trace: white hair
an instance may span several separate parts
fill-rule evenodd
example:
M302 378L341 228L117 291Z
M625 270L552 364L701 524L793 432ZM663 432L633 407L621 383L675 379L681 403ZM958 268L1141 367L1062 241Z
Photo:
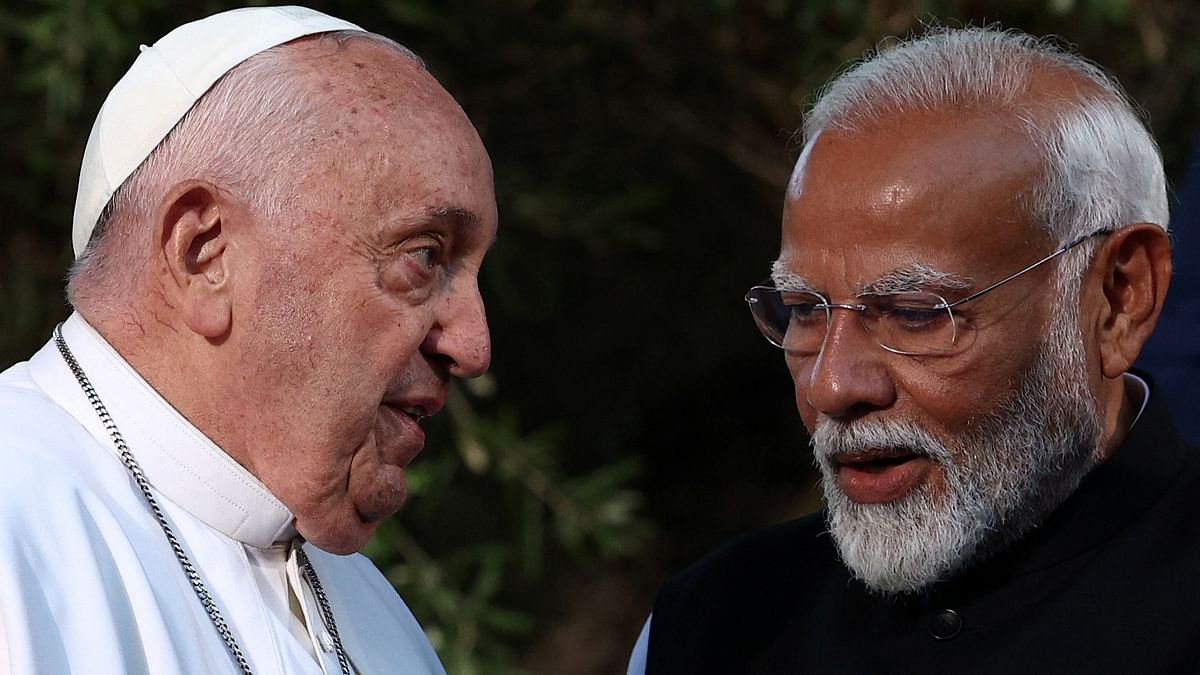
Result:
M1151 223L1167 229L1169 218L1164 170L1158 147L1134 106L1118 84L1093 63L1046 40L991 27L933 28L920 37L884 46L830 81L805 119L803 131L806 144L828 129L853 133L870 124L909 112L937 111L1007 113L1040 150L1044 159L1043 176L1026 197L1031 218L1062 244L1096 230L1117 228L1136 223ZM1075 86L1070 95L1053 97L1038 88L1039 76L1066 76ZM1094 246L1084 244L1076 256L1085 259Z
M324 99L304 84L312 69L311 63L298 58L287 42L254 55L225 74L199 100L124 183L120 185L102 213L86 249L73 264L68 278L67 293L69 301L78 308L80 301L115 307L127 305L128 295L119 291L136 288L144 254L132 241L150 224L164 194L173 186L187 179L203 179L239 194L259 213L270 220L279 216L294 197L294 183L304 172L295 170L309 162L328 133L329 116ZM424 67L420 58L409 49L385 37L356 31L333 31L301 39L334 41L339 46L348 40L362 38L388 46Z

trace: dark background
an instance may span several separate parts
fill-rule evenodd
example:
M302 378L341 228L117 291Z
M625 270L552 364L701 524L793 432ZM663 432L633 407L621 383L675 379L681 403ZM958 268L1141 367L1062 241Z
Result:
M412 474L413 499L368 548L415 610L452 673L530 672L580 674L618 673L661 579L736 532L809 512L818 506L807 449L780 354L757 334L741 300L746 288L765 277L776 253L782 189L798 150L793 134L814 91L843 65L888 35L904 35L937 18L952 25L991 22L1064 39L1114 73L1145 108L1176 188L1200 170L1188 154L1200 129L1200 3L1135 0L972 1L968 0L677 1L326 0L310 4L414 47L475 121L494 160L502 231L482 275L496 349L492 375L457 391ZM231 2L147 0L6 0L0 15L0 294L0 362L27 358L67 313L61 290L80 155L95 112L142 42L150 43L177 24L234 6ZM1189 387L1195 377L1170 367L1200 363L1193 337L1200 300L1179 292L1147 363L1170 386ZM1177 282L1192 287L1190 231L1180 227ZM1172 199L1180 225L1190 217Z

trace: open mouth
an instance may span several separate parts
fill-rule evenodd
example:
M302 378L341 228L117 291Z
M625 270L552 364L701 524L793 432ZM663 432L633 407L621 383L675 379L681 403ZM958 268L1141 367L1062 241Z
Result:
M857 470L865 471L871 473L877 473L885 471L892 467L896 467L923 456L914 453L889 456L843 461L835 460L838 466L850 466Z
M403 406L385 403L380 407L381 411L386 411L384 419L390 419L390 427L391 433L406 439L404 446L411 446L410 452L406 453L406 463L423 447L425 439L425 433L420 422L427 416L422 408L411 406Z
M926 480L934 464L927 456L905 449L888 449L861 453L835 455L832 458L839 486L847 497L857 503L883 503L895 501L902 498Z
M419 406L397 406L396 409L397 409L413 418L418 422L420 422L425 418L429 416L423 407Z

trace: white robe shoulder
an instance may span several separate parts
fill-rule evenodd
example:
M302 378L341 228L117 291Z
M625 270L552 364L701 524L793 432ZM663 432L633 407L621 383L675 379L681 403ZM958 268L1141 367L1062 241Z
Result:
M0 572L0 673L108 673L149 674L238 672L182 570L157 522L116 453L36 384L25 362L0 373ZM427 673L441 675L445 672L415 618L375 566L362 555L336 556L305 546L329 597L345 649L358 673ZM272 621L251 574L243 544L209 527L160 494L156 496L218 603L256 673L322 673L322 667Z

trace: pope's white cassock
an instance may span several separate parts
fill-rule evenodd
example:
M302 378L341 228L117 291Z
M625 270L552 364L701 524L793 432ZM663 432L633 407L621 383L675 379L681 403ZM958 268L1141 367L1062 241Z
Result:
M0 672L117 674L230 673L239 671L186 578L163 533L115 450L109 435L52 341L29 360L0 373ZM75 314L63 327L64 337L142 467L160 504L219 606L255 673L341 673L334 645L309 586L298 567L292 514L260 483L161 398L82 318ZM387 581L363 555L333 556L307 544L303 545L328 596L337 628L355 673L444 673L420 626Z

